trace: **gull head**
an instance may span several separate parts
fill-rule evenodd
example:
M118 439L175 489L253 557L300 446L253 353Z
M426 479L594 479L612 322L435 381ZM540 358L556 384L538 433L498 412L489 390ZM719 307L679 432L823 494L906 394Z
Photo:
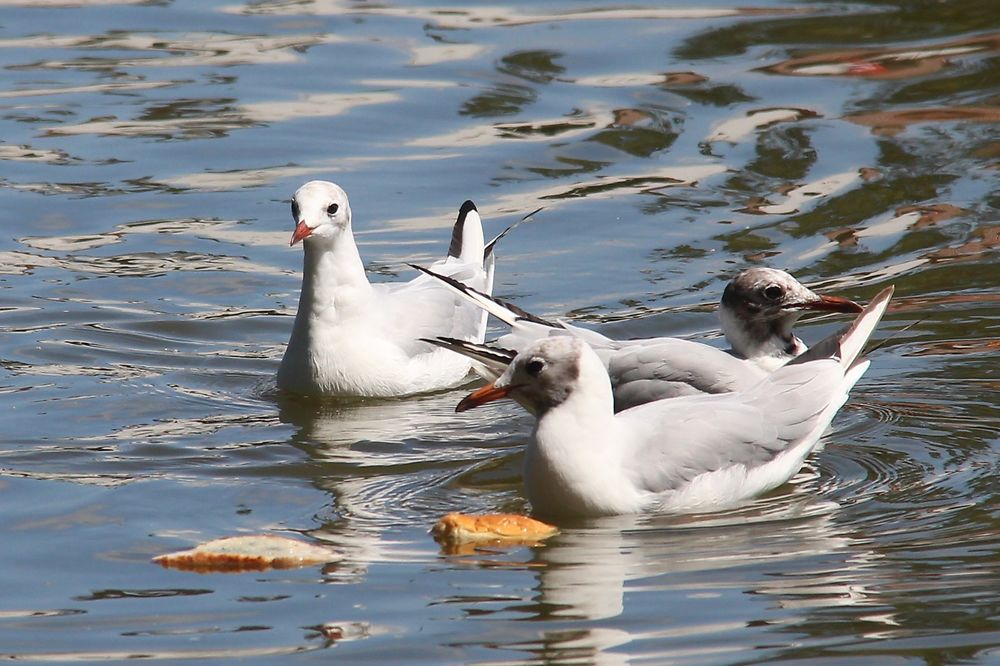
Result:
M455 409L460 412L503 398L513 399L530 412L539 416L566 401L576 390L584 374L596 363L597 377L603 376L610 395L610 385L607 375L596 356L582 340L569 336L552 336L533 343L518 354L500 377L492 384L483 387L466 396Z
M328 181L313 180L304 184L294 194L291 203L292 216L296 226L290 241L290 246L309 238L334 238L343 230L349 228L351 220L351 210L346 192L340 186Z
M745 270L735 277L725 288L722 299L722 309L731 311L739 319L763 321L771 319L793 317L792 322L807 310L852 313L861 312L861 306L845 298L817 294L803 285L788 273L777 269L759 267Z
M724 291L720 307L720 317L724 333L735 351L747 357L752 355L751 350L776 337L788 341L793 340L792 328L797 320L807 311L857 313L861 311L861 306L845 298L818 294L804 286L788 273L772 268L757 267L743 271L728 283Z

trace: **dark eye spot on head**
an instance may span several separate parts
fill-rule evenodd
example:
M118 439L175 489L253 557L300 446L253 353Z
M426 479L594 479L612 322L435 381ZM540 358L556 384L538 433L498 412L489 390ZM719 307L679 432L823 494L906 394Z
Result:
M334 203L329 206L326 210L329 215L333 215L336 214L339 208L339 204Z
M294 198L291 202L291 209L293 218L297 223L299 220L299 207L296 200L295 202Z
M783 291L782 288L776 285L770 285L763 290L764 295L767 299L775 301L780 299L783 295Z
M532 359L525 364L525 370L529 375L533 376L537 376L541 372L544 367L544 362L539 359Z

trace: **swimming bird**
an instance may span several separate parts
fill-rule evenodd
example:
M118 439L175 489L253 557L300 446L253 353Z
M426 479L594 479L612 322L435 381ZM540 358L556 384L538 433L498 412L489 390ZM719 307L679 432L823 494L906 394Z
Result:
M370 283L353 237L351 207L345 190L330 181L308 181L295 192L291 204L295 228L289 244L303 243L304 251L303 278L298 308L290 338L277 374L277 388L299 394L389 397L432 391L456 385L466 380L472 361L420 340L440 335L470 342L484 341L487 313L458 297L438 281L423 274L408 282ZM492 290L494 266L493 242L485 244L480 216L472 201L467 201L460 207L446 258L433 264L434 271L488 295Z
M771 268L757 267L744 270L727 284L719 308L722 330L732 349L724 350L702 343L678 338L662 337L619 341L565 321L551 322L531 314L513 305L423 268L415 267L436 277L459 294L508 324L512 330L488 345L441 338L435 343L476 359L475 369L487 380L497 379L517 353L534 341L554 335L568 335L587 341L604 364L612 382L616 411L663 398L706 393L713 394L749 388L769 373L805 351L808 347L792 332L795 324L806 311L858 313L862 307L846 298L818 294L803 285L787 272Z
M682 512L719 510L778 486L796 474L870 363L859 355L887 308L893 290L891 286L879 293L840 337L829 355L804 362L794 361L774 371L748 390L715 395L690 396L654 401L614 414L611 382L599 357L584 341L567 335L538 340L521 351L496 381L466 396L455 409L460 412L507 396L527 405L537 419L524 461L524 484L534 512L544 518L603 516L651 511Z

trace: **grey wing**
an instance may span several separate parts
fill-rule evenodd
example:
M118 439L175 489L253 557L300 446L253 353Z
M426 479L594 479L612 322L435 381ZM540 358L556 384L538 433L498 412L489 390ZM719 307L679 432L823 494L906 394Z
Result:
M675 338L662 338L654 343L624 344L619 349L599 354L605 362L613 387L616 412L655 400L683 396L723 393L749 389L766 376L765 372L755 365L736 358L721 350L701 343Z
M678 488L701 474L740 464L749 469L769 462L788 448L800 444L812 446L833 414L826 408L842 394L843 369L833 360L778 370L747 392L686 397L643 405L621 413L637 449L631 459L637 461L629 473L644 489L658 493Z
M422 274L407 283L383 283L375 286L380 288L377 306L384 312L383 324L387 334L409 353L433 349L426 343L419 338L432 338L440 336L482 342L485 332L485 313L474 305L456 296L436 279ZM450 257L433 265L434 271L447 275L481 290L485 287L488 277L481 267Z

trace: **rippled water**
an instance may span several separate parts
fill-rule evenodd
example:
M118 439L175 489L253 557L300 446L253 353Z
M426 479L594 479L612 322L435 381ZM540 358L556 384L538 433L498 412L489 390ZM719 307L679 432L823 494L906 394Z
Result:
M36 660L231 658L344 660L391 663L742 663L788 661L948 663L1000 661L1000 546L998 376L1000 9L981 1L727 4L538 2L491 6L308 0L132 2L128 0L1 0L0 170L0 391L3 395L0 656ZM788 269L808 283L860 300L893 283L897 295L872 366L819 452L792 482L739 510L706 516L618 518L571 525L543 547L445 554L425 532L445 511L524 510L518 472L531 421L509 404L454 415L460 391L398 401L310 404L276 397L272 383L298 297L300 252L289 248L288 196L303 180L334 179L350 192L362 254L372 271L390 277L443 254L456 206L472 197L493 232L541 205L546 209L503 241L496 292L534 312L581 321L623 337L660 334L718 337L713 305L728 277L759 262ZM346 557L335 565L255 574L203 575L160 569L149 558L218 536L262 532L295 535L337 547ZM839 324L828 318L803 327L809 341Z

